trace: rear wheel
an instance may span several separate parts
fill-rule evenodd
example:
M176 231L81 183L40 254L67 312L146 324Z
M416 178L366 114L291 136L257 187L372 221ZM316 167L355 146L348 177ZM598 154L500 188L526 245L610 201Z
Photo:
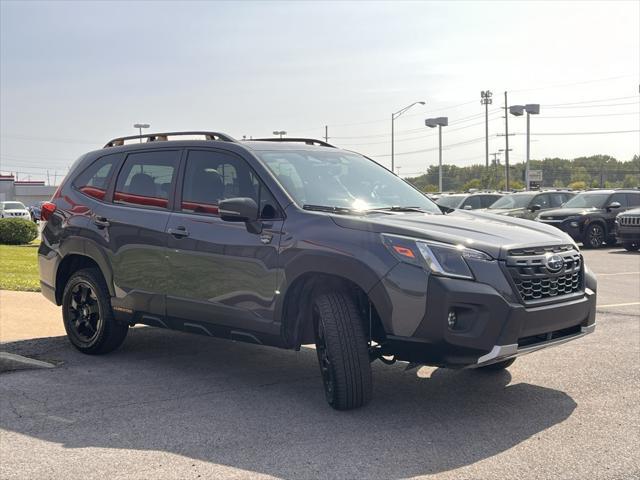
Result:
M353 299L340 291L320 295L315 299L312 310L316 342L316 349L325 391L326 400L336 410L346 410L361 407L370 401L372 394L372 377L366 337L361 316Z
M586 229L583 240L583 245L588 248L600 248L605 241L605 232L604 228L601 224L597 223L593 223Z
M624 244L623 242L623 247L628 251L632 252L633 251L638 251L636 250L640 249L640 242L625 242Z
M516 358L513 358L506 360L499 362L498 362L481 367L478 368L478 370L485 371L501 371L509 367L515 362Z
M100 271L94 268L78 270L71 277L65 287L62 303L64 325L70 342L80 351L87 354L103 354L112 351L120 346L126 337L128 330L128 325L116 321L113 316L108 289Z

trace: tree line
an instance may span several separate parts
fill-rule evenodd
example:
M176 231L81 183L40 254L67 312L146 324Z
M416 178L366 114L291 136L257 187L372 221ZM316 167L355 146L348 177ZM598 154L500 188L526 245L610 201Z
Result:
M640 155L634 155L632 159L627 161L620 161L610 155L595 155L571 159L551 158L530 161L530 170L542 170L542 188L568 188L572 189L634 187L640 186ZM483 165L475 165L460 167L453 165L443 165L443 191L466 191L470 189L505 189L505 165L499 161L490 165L488 169ZM429 166L427 173L420 176L405 179L424 192L436 192L438 188L438 165ZM525 163L510 164L509 172L511 189L518 190L524 188Z

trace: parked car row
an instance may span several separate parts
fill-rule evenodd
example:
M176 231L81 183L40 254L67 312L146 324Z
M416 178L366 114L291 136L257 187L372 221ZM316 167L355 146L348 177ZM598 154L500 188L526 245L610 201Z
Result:
M557 227L588 248L598 248L605 244L614 245L619 241L628 250L638 250L640 231L640 220L636 223L637 214L625 213L629 210L640 206L640 191L636 189L587 190L579 193L561 190L530 192L520 192L508 194L496 193L450 194L440 196L437 200L438 205L445 208L473 210L482 208L485 212L534 220ZM498 198L490 205L484 208L481 203L491 196ZM624 217L623 224L616 222L616 217Z

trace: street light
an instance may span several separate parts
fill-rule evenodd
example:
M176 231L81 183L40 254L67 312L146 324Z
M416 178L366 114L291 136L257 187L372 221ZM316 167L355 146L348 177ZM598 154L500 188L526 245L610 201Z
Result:
M145 124L137 123L133 125L133 127L139 129L140 141L141 144L142 142L142 129L146 129L150 127L150 125L149 124Z
M397 118L407 111L415 105L419 104L421 105L425 105L425 101L417 101L407 106L392 114L391 121L391 171L393 172L395 168L394 159L394 122L396 118Z
M525 184L526 190L530 190L529 173L530 149L530 115L540 113L540 104L527 104L525 105L514 105L509 107L510 113L515 116L522 116L525 111L527 113L526 132L526 155L525 178Z
M286 136L287 132L283 130L280 131L273 131L273 135L279 136L280 139L282 139L285 134Z
M443 191L442 172L442 126L448 126L448 117L438 117L436 118L425 119L425 125L430 128L438 127L439 149L439 191L442 192Z

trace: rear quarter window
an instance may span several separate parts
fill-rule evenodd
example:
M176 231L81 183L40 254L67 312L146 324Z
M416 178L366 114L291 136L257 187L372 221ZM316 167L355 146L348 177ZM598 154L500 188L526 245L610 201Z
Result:
M72 184L77 189L83 193L99 200L104 200L112 175L114 171L114 166L118 164L124 155L121 154L111 154L99 158L90 165L76 177Z

